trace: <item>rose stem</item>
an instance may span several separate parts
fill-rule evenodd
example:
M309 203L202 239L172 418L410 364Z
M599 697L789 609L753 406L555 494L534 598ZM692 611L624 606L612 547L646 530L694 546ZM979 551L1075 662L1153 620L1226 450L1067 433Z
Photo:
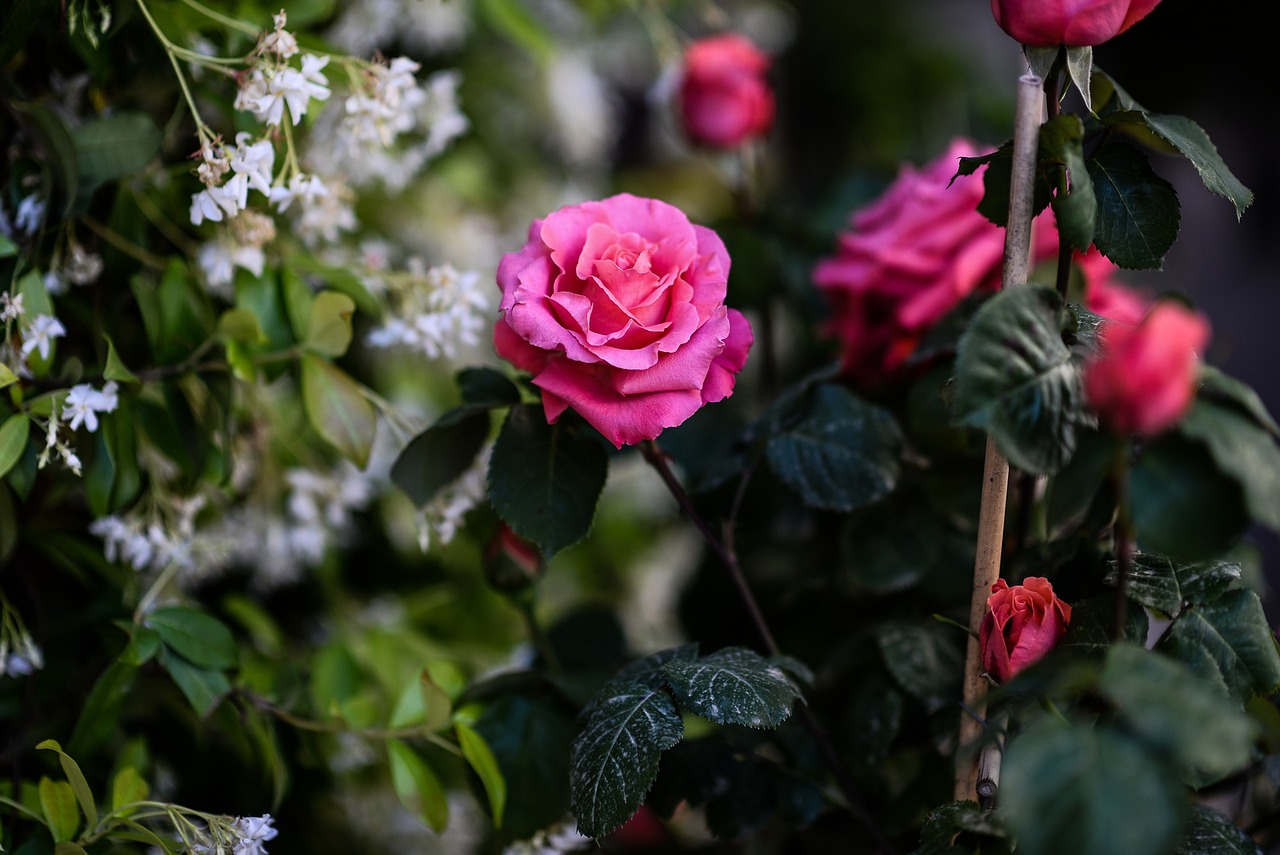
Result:
M986 687L977 635L985 615L986 601L1000 573L1009 470L1008 462L988 435L985 458L969 623L972 633L968 641L963 688L963 710L956 753L955 799L975 800L980 758L972 751L982 735L982 721ZM1043 78L1027 73L1018 79L1009 210L1005 239L1002 272L1002 287L1026 284L1029 267L1033 181L1037 160L1038 135L1041 119Z
M1117 580L1114 605L1113 640L1122 641L1126 637L1128 586L1132 557L1132 535L1128 493L1128 443L1123 443L1118 452L1112 471L1111 478L1117 509L1114 527L1115 548L1117 559Z
M732 516L725 524L725 539L718 538L694 506L691 499L667 463L667 457L655 441L649 440L640 446L643 457L656 471L681 508L728 571L768 654L773 657L780 656L781 652L743 573L732 543L732 525L752 470L748 467L734 501ZM834 777L848 808L879 846L878 851L887 854L895 851L874 821L870 812L860 798L850 775L824 730L805 702L796 707L796 714L817 745Z

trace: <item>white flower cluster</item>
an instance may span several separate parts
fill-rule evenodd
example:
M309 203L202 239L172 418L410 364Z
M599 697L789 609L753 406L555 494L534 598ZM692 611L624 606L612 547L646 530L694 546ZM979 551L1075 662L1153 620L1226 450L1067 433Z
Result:
M464 522L465 515L486 498L487 463L491 445L486 445L477 456L471 467L453 482L438 492L434 498L418 512L417 523L419 547L425 554L433 544L448 545Z
M572 821L567 821L537 832L531 839L511 843L504 849L502 855L560 855L564 853L584 850L595 846L594 840L577 832Z
M10 611L6 605L3 618L3 628L0 632L0 677L8 676L17 677L28 676L44 667L43 651L21 624L15 613Z
M54 295L64 293L67 289L68 284L77 285L85 285L96 281L104 270L104 261L100 254L87 250L78 243L71 242L66 256L58 259L50 270L45 273L43 280L47 293Z
M231 823L229 829L225 829L234 839L230 846L226 845L213 834L207 835L213 839L206 843L197 843L191 847L191 851L200 855L268 855L264 843L277 837L278 831L274 826L274 819L269 813L258 817L236 817Z
M421 260L411 259L408 264L410 277L387 277L388 296L395 315L367 335L367 344L377 348L404 347L432 358L457 358L461 347L476 345L487 323L488 295L480 286L480 274L473 271L461 273L450 265L435 266L424 271Z
M21 293L11 296L8 292L0 294L0 322L7 322L20 319L24 315L25 311L23 304L24 298Z
M266 259L264 247L276 237L275 221L268 215L252 210L245 210L231 222L229 229L220 231L215 238L201 245L197 252L197 264L203 272L210 291L214 294L230 301L235 297L232 288L235 267L243 268L258 277L262 274Z
M234 107L238 109L252 112L257 119L269 126L279 126L283 120L286 107L293 125L297 126L308 109L310 100L325 101L332 95L323 71L330 57L304 53L297 68L289 62L299 51L296 39L286 28L286 14L283 10L274 17L274 31L262 38L254 52L257 61L247 75L242 76Z
M270 198L275 157L274 148L269 138L251 142L252 136L246 131L236 135L236 147L230 149L218 142L203 142L200 151L201 164L196 170L206 188L192 196L189 214L192 224L198 226L205 221L218 222L234 217L247 207L249 190L253 189ZM221 181L229 171L234 174L225 182Z

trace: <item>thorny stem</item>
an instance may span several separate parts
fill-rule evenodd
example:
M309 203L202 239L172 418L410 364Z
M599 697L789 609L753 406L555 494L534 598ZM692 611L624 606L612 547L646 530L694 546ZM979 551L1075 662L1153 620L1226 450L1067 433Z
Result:
M667 463L667 457L654 440L650 440L640 446L643 457L657 472L683 512L699 531L708 545L726 567L770 656L780 656L781 652L749 586L733 548L732 532L739 508L754 467L747 467L733 501L731 514L724 524L724 539L717 538L701 515ZM823 728L806 704L799 704L796 711L799 720L813 738L834 778L847 807L876 843L879 853L893 853L893 847L882 833L857 792L854 782Z
M1001 572L1009 464L988 435L985 460L969 618L972 635L968 641L963 686L962 712L956 754L955 800L971 800L975 798L980 759L976 751L982 735L982 724L978 716L983 715L986 689L977 634L985 615L987 599ZM1029 270L1034 181L1042 107L1042 78L1026 73L1018 80L1009 209L1002 268L1002 287L1015 287L1026 283Z

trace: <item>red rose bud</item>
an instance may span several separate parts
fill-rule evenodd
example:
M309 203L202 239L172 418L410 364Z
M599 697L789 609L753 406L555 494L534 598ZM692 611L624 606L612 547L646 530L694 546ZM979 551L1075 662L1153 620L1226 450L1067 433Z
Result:
M623 194L600 201L567 206L532 224L525 247L502 257L496 277L502 292L500 315L493 332L497 355L534 376L548 423L555 423L566 409L574 409L618 448L656 438L665 428L678 426L704 406L730 396L753 341L751 326L741 313L725 306L730 260L723 243L713 230L692 224L682 211L664 202Z
M1153 435L1175 423L1189 407L1194 397L1199 367L1198 351L1204 347L1210 336L1209 324L1203 316L1176 303L1166 302L1154 306L1137 327L1115 322L1101 328L1099 354L1085 366L1084 389L1087 401L1104 425L1117 433Z
M980 629L979 636L983 667L988 675L1000 683L1005 682L1018 672L1041 658L1054 648L1062 637L1071 619L1071 606L1057 598L1049 581L1042 577L1027 577L1021 585L1011 587L1001 578L992 587L993 594L987 600L988 609Z
M694 142L715 148L732 149L768 132L774 120L775 105L773 92L765 76L772 62L769 57L743 36L731 33L702 39L692 43L685 52L678 98L681 119L686 133Z
M997 24L1009 35L1024 45L1046 47L1061 45L1074 46L1091 46L1100 44L1123 32L1150 12L1161 0L991 0L991 8Z

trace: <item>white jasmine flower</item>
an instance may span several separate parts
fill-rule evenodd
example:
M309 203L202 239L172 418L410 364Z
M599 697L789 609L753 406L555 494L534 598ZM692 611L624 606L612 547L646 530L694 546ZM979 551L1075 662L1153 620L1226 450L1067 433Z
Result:
M236 267L247 270L256 277L261 277L265 264L265 253L260 246L237 243L228 235L224 234L199 246L196 259L198 266L204 274L207 287L217 296L229 299L234 297L231 287L234 281L234 271Z
M247 204L247 177L238 174L224 186L210 187L193 195L189 214L192 225L199 226L206 220L219 223L225 217L234 217Z
M33 350L37 351L42 359L48 359L51 343L54 339L66 336L66 330L62 323L54 316L41 314L35 317L25 331L21 351L24 356L29 356Z
M414 285L398 291L393 300L397 305L396 315L389 318L382 326L371 331L366 341L373 347L403 346L422 353L429 358L457 358L461 347L475 345L487 324L485 313L488 303L487 293L479 287L480 276L478 272L461 273L448 264L429 269Z
M270 126L276 126L281 123L286 105L293 125L297 125L306 113L311 99L327 100L331 94L327 86L327 79L319 71L327 64L328 58L305 55L303 59L303 72L286 66L266 80L261 94L254 97L246 96L245 100L259 120Z
M241 836L234 846L233 855L266 855L265 842L274 839L279 832L273 826L274 820L268 813L259 817L238 817L233 824L233 829Z
M270 140L265 138L255 143L248 143L251 135L246 132L242 132L236 135L237 148L230 157L229 166L238 175L244 176L247 186L260 192L264 195L270 195L271 189L275 152Z
M17 205L14 227L28 235L32 234L39 228L44 216L46 205L45 200L32 194L21 199Z
M337 241L341 232L350 232L356 229L357 223L349 189L339 185L329 184L325 194L315 197L310 204L303 207L300 215L294 224L294 230L307 246L314 246L319 243L333 243Z
M295 36L284 29L287 22L286 14L283 9L273 17L274 31L262 39L257 48L258 53L274 53L282 60L290 58L298 53L298 46Z
M66 396L64 403L63 417L67 419L72 430L77 430L83 424L87 430L91 432L95 431L98 425L97 413L94 403L95 392L89 384L77 384L70 389Z
M0 293L0 322L20 319L23 315L25 310L23 305L24 295L20 293L13 295L6 293Z
M272 204L276 206L277 211L282 212L288 209L295 199L300 200L300 205L304 207L312 205L318 200L329 195L329 191L322 179L315 175L301 173L293 175L287 187L279 186L271 188L269 197Z

